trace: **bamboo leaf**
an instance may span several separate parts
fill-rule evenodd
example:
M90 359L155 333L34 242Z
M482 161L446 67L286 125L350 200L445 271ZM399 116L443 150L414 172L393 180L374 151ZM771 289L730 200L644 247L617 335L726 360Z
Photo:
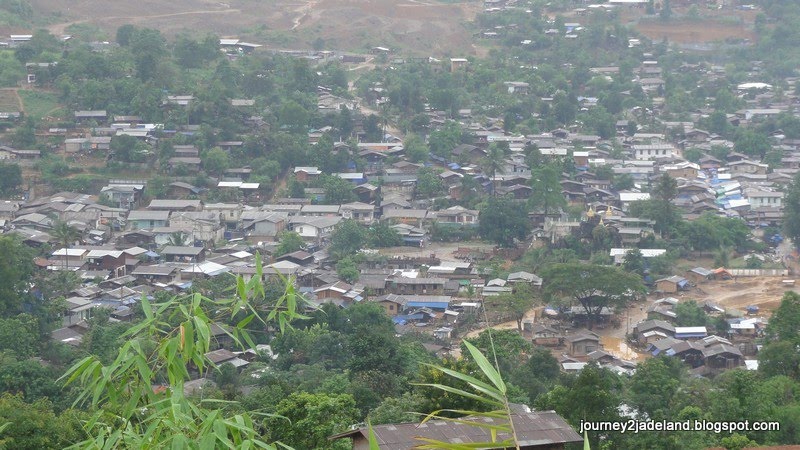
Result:
M506 386L499 373L476 347L465 340L463 342L482 371L504 396L506 392Z

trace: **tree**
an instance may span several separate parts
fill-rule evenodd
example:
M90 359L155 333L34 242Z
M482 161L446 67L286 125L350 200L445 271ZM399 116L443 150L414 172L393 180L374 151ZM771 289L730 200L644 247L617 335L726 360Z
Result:
M81 426L81 420L86 418L80 413L73 411L68 411L57 417L53 411L52 404L46 399L38 400L30 404L23 401L21 397L5 393L0 398L0 423L9 424L4 427L0 444L5 448L10 448L23 450L60 449L68 447L85 436Z
M513 368L527 360L531 347L531 343L527 340L516 330L502 330L488 329L481 332L477 337L462 340L462 353L466 359L471 359L465 343L468 342L483 352L491 355L496 358L501 372L508 373Z
M12 145L17 148L26 148L34 146L36 143L35 131L36 125L34 119L28 116L21 125L16 128L14 133L11 138Z
M364 248L367 241L367 230L354 220L343 220L335 228L331 236L331 243L329 252L332 257L337 260L356 253L360 250Z
M133 162L133 163L145 161L148 150L148 146L133 136L125 135L117 135L112 138L110 145L110 149L115 159L121 162Z
M21 359L24 359L35 355L39 348L39 328L35 318L26 314L22 314L14 318L0 319L0 351L7 352Z
M780 341L784 341L792 343L796 345L800 345L800 329L797 325L800 321L800 295L792 291L787 291L783 296L780 305L773 313L768 323L765 333L768 342Z
M679 302L675 308L676 319L675 320L675 325L683 327L700 326L707 326L707 316L704 310L693 300Z
M216 366L205 356L211 347L210 328L215 315L233 317L236 324L229 328L234 345L242 349L256 347L246 325L254 321L264 328L274 326L280 331L290 328L291 321L305 317L296 312L303 307L302 298L292 282L285 283L282 295L272 299L268 308L257 310L253 306L265 300L261 259L256 255L256 274L247 282L238 276L236 297L227 299L210 299L198 294L173 298L152 306L145 296L140 300L144 318L126 332L124 341L112 362L104 363L94 356L88 356L76 362L61 378L67 385L81 384L78 403L90 403L93 410L97 411L85 425L89 438L76 444L81 448L97 447L98 443L107 448L252 448L277 449L263 441L251 414L221 410L216 403L198 402L183 395L185 382L190 379L189 363L203 375ZM155 383L168 386L165 392L153 389ZM123 428L108 426L106 420L112 420Z
M671 403L681 384L680 377L682 371L681 362L675 358L660 357L648 359L638 366L636 371L631 378L628 390L631 406L636 408L639 417L657 420L668 417Z
M641 251L637 248L626 251L624 258L622 266L626 272L635 273L644 277L645 263L643 256Z
M552 264L544 269L541 276L545 281L543 294L545 298L557 301L575 301L583 307L587 315L589 329L591 329L595 319L604 307L623 308L646 291L639 276L625 272L615 267L576 263Z
M4 255L0 260L0 307L0 316L6 317L10 314L19 311L28 297L29 284L33 273L33 254L30 248L26 246L15 236L0 236L0 255Z
M264 423L268 430L269 438L295 448L318 449L340 449L349 448L351 444L340 441L329 441L328 437L338 432L346 431L351 424L358 422L359 414L352 396L348 394L331 395L327 394L312 394L304 392L295 392L278 404L274 412L277 416L265 419Z
M12 164L0 163L0 196L8 196L14 193L23 182L22 173L20 166L16 164Z
M600 368L595 362L591 362L581 370L578 376L567 385L559 385L546 394L540 396L534 403L536 410L554 410L567 420L573 427L578 427L582 421L614 421L619 420L619 408L621 404L621 399L619 393L620 383L617 377L607 369ZM599 444L601 432L589 432L589 438L593 443L591 448L601 448Z
M785 197L784 210L785 219L783 223L784 231L787 237L791 239L796 248L800 247L800 172L794 176L791 184L787 188Z
M428 141L431 153L446 159L450 158L452 150L461 142L461 129L459 124L454 121L448 121L439 129L431 132Z
M405 138L403 144L405 153L411 162L419 163L427 161L430 155L430 151L424 141L420 137L415 134L409 133Z
M360 272L357 264L350 257L346 257L339 260L336 265L336 271L338 276L345 281L352 284L358 280Z
M529 200L529 205L531 209L541 211L546 215L550 213L552 209L562 208L566 206L566 200L562 192L560 171L552 164L545 164L531 169L531 186L532 190Z
M207 151L202 160L204 169L211 175L220 176L230 167L230 158L227 152L217 146Z
M515 320L517 324L518 331L522 334L522 322L527 312L534 306L535 298L533 290L527 283L515 285L513 293L499 295L495 298L487 299L485 303L491 303L497 310L500 313Z
M309 119L308 114L302 106L293 100L290 100L282 104L278 112L278 117L279 125L290 133L298 134L307 132Z
M504 142L503 143L493 142L487 147L486 155L481 162L482 169L487 173L492 184L492 195L495 195L495 191L494 186L496 182L496 175L498 171L502 171L505 165L506 158L510 152L508 144Z
M353 185L345 179L335 176L324 175L322 178L322 184L325 191L325 204L339 204L348 203L356 200L356 196L353 190Z
M488 200L479 211L479 225L478 229L480 236L484 239L492 241L501 246L509 247L513 246L515 240L525 240L530 231L531 224L527 216L527 212L518 204L504 198L493 197Z
M381 248L398 246L402 244L402 238L397 231L386 223L382 222L372 226L369 230L369 246L372 248Z
M68 258L69 248L80 238L80 233L76 228L63 221L57 221L54 225L51 234L63 247L67 252L64 257L64 266L66 269Z
M417 173L417 180L415 188L415 194L417 198L422 198L429 199L441 195L444 189L444 184L436 171L429 167L422 167Z
M279 234L279 244L274 253L279 256L301 250L305 247L305 243L301 236L297 233L292 231L285 231Z
M514 384L524 390L530 399L535 400L538 396L547 392L553 385L558 378L561 372L561 366L559 362L546 347L534 347L527 361L523 364L518 366L512 371L511 380Z

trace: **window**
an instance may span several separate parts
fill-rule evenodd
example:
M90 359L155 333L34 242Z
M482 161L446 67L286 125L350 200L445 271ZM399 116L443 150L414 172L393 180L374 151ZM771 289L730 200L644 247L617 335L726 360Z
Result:
M395 307L393 304L390 304L389 306L389 310L392 311L394 311Z

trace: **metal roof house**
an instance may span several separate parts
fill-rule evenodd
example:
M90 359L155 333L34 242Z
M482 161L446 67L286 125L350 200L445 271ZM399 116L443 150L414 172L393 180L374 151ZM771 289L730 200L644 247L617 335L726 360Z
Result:
M372 427L377 443L382 450L405 450L413 448L424 443L416 438L421 437L456 444L465 444L492 441L490 431L484 427L448 421L433 420L422 424L412 423L379 425ZM519 448L528 450L539 449L557 450L565 448L565 444L582 442L583 438L575 432L563 418L553 411L542 411L517 414L512 414L512 419L518 438ZM365 426L329 437L333 440L346 438L353 439L353 449L369 449L368 439L369 431ZM480 419L464 419L487 423L496 423L496 419L478 418ZM511 437L506 433L498 433L497 438L498 442ZM501 445L489 447L485 450L506 448Z

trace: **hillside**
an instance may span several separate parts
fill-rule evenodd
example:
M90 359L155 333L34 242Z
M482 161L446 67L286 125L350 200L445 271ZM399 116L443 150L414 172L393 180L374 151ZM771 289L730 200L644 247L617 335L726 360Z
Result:
M482 6L479 2L449 3L421 0L325 0L261 2L250 0L234 0L227 3L203 0L181 0L170 2L143 0L132 9L129 3L105 1L99 10L95 1L47 0L30 0L34 9L44 15L60 14L64 20L48 27L53 34L64 33L72 24L84 24L97 26L111 36L118 26L130 23L159 29L168 36L185 31L203 30L223 36L236 35L279 48L309 48L315 40L324 39L326 49L365 50L375 45L414 51L427 55L432 52L440 54L463 54L465 48L470 48L470 33L465 25Z

